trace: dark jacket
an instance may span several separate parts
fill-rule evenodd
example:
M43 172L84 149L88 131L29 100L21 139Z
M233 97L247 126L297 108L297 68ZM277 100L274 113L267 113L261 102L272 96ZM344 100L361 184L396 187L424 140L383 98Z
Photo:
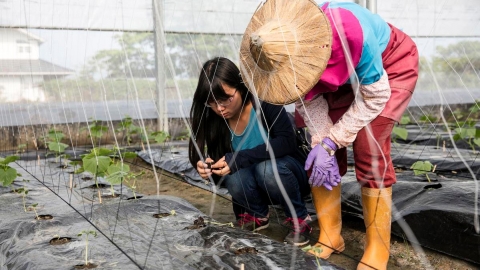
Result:
M298 156L295 134L292 123L284 107L280 105L274 105L264 102L260 103L261 110L258 109L255 102L252 102L257 113L261 112L262 123L269 139L269 147L273 150L274 156L277 158L283 157L288 155L300 160L302 159ZM267 148L267 144L261 144L251 149L247 149L225 154L225 158L230 167L231 173L234 173L240 169L245 168L260 162L271 159L269 152Z

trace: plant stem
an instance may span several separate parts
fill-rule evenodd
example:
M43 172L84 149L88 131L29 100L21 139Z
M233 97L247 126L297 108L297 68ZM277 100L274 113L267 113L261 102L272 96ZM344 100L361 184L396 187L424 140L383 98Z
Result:
M429 179L428 173L426 173L426 177L429 183L430 181L431 183L430 177Z
M86 240L85 255L85 266L88 266L88 232L86 235Z
M36 210L36 207L33 207L33 209L36 215L36 219L39 220L39 217Z
M25 213L26 211L27 213L25 198L25 193L22 194L22 200Z

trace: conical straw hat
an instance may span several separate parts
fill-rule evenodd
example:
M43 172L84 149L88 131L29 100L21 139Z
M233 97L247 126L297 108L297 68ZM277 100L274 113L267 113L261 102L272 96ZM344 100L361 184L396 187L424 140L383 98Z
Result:
M273 104L287 104L292 103L305 95L317 83L326 67L331 53L332 34L328 20L323 12L313 0L268 0L257 9L250 21L244 34L240 50L241 71L243 80L251 92L257 95L259 99Z

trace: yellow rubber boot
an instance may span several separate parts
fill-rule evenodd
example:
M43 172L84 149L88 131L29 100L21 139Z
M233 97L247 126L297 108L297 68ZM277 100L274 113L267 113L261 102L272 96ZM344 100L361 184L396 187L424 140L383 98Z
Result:
M373 269L383 270L387 268L387 264L389 259L390 251L391 219L392 187L379 189L362 187L362 198L364 222L366 227L366 234L364 254L356 270Z
M328 259L332 253L341 253L345 248L344 240L341 235L342 224L341 213L341 185L339 184L330 191L322 187L312 187L311 190L313 198L313 202L316 210L320 232L318 243L314 246L323 248L320 254L316 253L312 250L308 251L312 254L323 259Z

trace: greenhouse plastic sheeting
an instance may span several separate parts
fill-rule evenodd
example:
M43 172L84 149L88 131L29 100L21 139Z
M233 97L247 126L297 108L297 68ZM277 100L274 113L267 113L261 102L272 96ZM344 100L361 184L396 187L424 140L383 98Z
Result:
M102 204L98 203L97 190L90 187L94 184L92 180L84 181L80 179L81 175L71 175L72 168L60 169L57 162L43 161L19 161L16 168L27 181L15 181L13 188L27 187L29 192L25 202L27 206L38 202L37 212L42 215L49 214L54 216L51 220L36 220L34 211L24 211L21 194L11 192L11 188L0 187L1 216L0 225L0 265L9 269L72 269L77 265L84 264L85 238L76 235L83 230L97 230L98 237L89 236L89 261L103 269L235 269L243 264L246 269L276 269L280 268L307 269L317 269L316 258L293 246L277 242L262 235L234 228L207 223L211 220L185 200L171 196L146 196L133 200L130 192L119 186L114 187L115 192L122 195L115 198L104 198ZM50 245L50 240L71 236L71 241L62 245ZM325 261L320 260L322 269L342 269ZM99 189L102 195L110 194L110 188ZM153 214L166 214L163 218L155 218ZM105 184L102 179L98 179L101 188ZM203 224L200 218L204 218L206 226L197 226ZM72 188L68 185L73 177Z
M393 203L397 211L393 216L393 221L404 220L417 237L409 241L417 241L421 245L471 262L480 263L480 235L475 232L474 227L475 192L477 188L465 165L459 158L457 153L452 148L437 148L433 146L394 144L392 148L392 154L393 162L396 167L409 168L417 160L428 160L437 165L436 171L429 176L432 182L428 182L425 175L414 176L413 170L398 170L397 175L397 182L393 187ZM184 177L186 181L198 186L203 186L203 181L188 161L186 146L178 146L173 153L169 150L155 151L155 165ZM354 172L350 170L342 179L342 211L353 216L363 218L362 212L360 186L357 184ZM480 164L475 155L469 149L458 149L478 176ZM400 227L398 222L394 222L392 232L401 238L405 235L404 228ZM353 165L353 152L348 148L349 165ZM150 162L143 152L138 155Z

